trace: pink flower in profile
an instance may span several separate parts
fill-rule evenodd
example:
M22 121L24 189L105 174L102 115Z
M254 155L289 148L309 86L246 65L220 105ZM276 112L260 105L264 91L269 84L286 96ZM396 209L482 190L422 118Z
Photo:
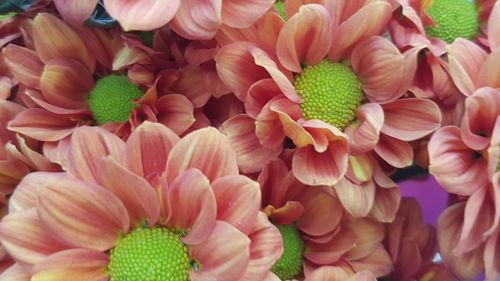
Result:
M24 269L32 273L33 280L59 280L70 277L74 280L157 280L166 274L178 276L179 280L260 280L282 253L282 243L278 231L260 210L260 192L258 183L238 173L235 155L225 137L214 128L207 128L192 132L181 139L171 130L161 124L146 122L134 131L125 143L116 136L100 128L94 127L79 127L72 136L68 159L67 173L33 173L25 178L12 198L11 211L0 224L0 240L7 250Z
M392 6L387 1L374 1L347 7L340 13L318 4L302 5L289 10L289 20L280 29L269 32L270 36L276 36L276 51L269 53L250 42L238 42L224 46L215 57L219 76L245 105L248 116L255 120L253 138L250 134L240 135L248 141L234 137L235 142L261 146L276 153L282 149L285 138L289 138L297 148L293 157L292 169L298 180L309 185L333 185L343 178L348 169L349 156L357 157L373 152L391 165L398 168L410 165L413 159L413 151L407 141L416 140L439 128L442 116L438 107L433 101L405 96L412 81L416 65L416 52L401 54L390 41L377 35L382 33L392 13ZM235 128L248 127L252 122L234 123ZM256 171L262 168L262 163L251 162ZM342 7L342 1L333 1Z

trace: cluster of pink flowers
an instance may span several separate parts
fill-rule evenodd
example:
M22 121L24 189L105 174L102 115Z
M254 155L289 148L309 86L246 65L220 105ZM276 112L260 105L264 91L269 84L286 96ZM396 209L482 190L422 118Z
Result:
M439 281L472 280L483 273L487 281L500 281L500 0L134 0L13 0L20 8L0 19L0 281L301 281ZM403 196L394 175L414 165L428 171L449 195L448 206L440 216L436 227L423 222L422 209L416 199ZM111 24L105 26L91 23L97 11L108 14Z

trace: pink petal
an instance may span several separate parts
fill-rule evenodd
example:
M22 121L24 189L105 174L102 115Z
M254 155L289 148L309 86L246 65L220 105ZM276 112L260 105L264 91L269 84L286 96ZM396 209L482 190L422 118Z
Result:
M247 114L255 120L265 105L275 97L282 96L282 94L278 86L273 80L268 78L269 79L263 79L256 82L248 89L248 94L247 98L245 102L245 109Z
M285 133L286 133L284 125L291 124L288 128L292 128L298 125L293 121L287 113L291 111L300 114L300 107L294 103L285 98L280 97L276 97L263 106L261 111L256 118L255 125L255 133L263 146L271 148L280 149L283 147L283 142L285 139ZM284 112L280 109L274 107L288 105L288 112ZM301 127L298 131L297 135L300 135L306 131ZM295 134L294 130L286 130L292 134ZM292 142L297 139L292 135ZM282 111L277 114L276 110Z
M277 158L269 162L264 168L259 175L257 179L260 185L262 194L262 206L271 205L279 208L285 205L288 200L287 193L291 186L289 169L281 158ZM276 188L278 186L281 188Z
M109 258L106 254L92 250L84 249L72 249L53 254L35 267L35 272L32 278L33 281L57 281L66 279L70 279L76 281L103 281L108 280L107 266L109 262Z
M370 271L366 270L363 271L359 272L358 272L353 276L348 279L347 281L376 281L375 275Z
M356 111L356 115L358 122L353 122L345 128L345 132L349 137L349 146L352 154L360 154L372 150L378 141L380 132L384 123L384 112L381 106L377 103L365 103L358 107Z
M367 270L377 277L381 277L390 273L393 267L390 256L386 251L382 245L378 246L371 254L364 258L360 260L352 261L351 264L353 268L356 272Z
M222 23L222 0L216 0L200 1L194 0L184 0L180 2L180 6L175 16L169 26L178 34L185 38L193 40L196 39L207 40L212 38Z
M259 172L267 162L277 157L281 153L281 149L272 149L261 145L259 138L256 135L256 121L246 115L241 114L233 117L224 122L222 126L223 129L230 141L233 148L237 155L237 160L239 168L242 173L250 173Z
M31 279L31 274L30 274L26 271L17 263L16 263L4 271L0 274L0 278L1 280L10 281L30 281Z
M128 0L105 0L104 5L109 15L117 20L125 31L136 30L152 30L161 27L169 22L175 15L179 7L181 0L174 0L166 2L161 1L149 0L132 1Z
M212 95L212 93L208 87L211 83L220 82L215 70L216 69L210 70L211 74L213 71L213 76L210 76L210 80L207 81L209 75L209 71L205 68L199 67L191 67L189 68L185 68L180 70L178 79L172 87L171 91L176 93L180 93L184 96L197 108L204 106ZM209 58L212 59L213 55Z
M54 3L57 9L60 14L66 21L74 23L77 25L82 25L92 14L99 0L82 1L60 0L54 0Z
M43 69L43 65L35 52L29 49L14 44L10 44L2 49L2 53L4 56L5 62L13 76L26 86L31 88L38 89L40 88L40 77L42 73Z
M320 62L326 55L330 47L332 34L331 28L330 15L323 6L316 4L307 5L301 6L298 13L291 17L285 24L279 35L276 47L278 57L283 66L292 71L298 73L302 72L301 62L310 65L314 65Z
M406 167L411 165L413 161L413 150L411 146L407 142L382 134L380 136L380 140L374 148L374 151L384 160L392 166L397 168L401 168Z
M306 281L341 281L349 279L349 276L346 271L339 267L325 265L317 268L309 274L307 276L305 280Z
M189 244L198 244L208 238L214 228L217 214L217 202L209 182L207 178L198 170L194 169L190 169L178 176L169 186L167 198L171 211L169 218L168 224L174 227L187 230L188 235L182 238L183 242Z
M374 203L375 195L375 186L373 181L368 181L360 185L355 184L351 182L345 178L344 178L333 186L340 201L346 210L351 215L356 218L365 217L370 211Z
M127 167L133 172L144 178L148 178L152 175L161 175L166 169L166 165L168 157L172 148L180 139L172 130L160 124L146 121L132 132L125 145Z
M175 177L185 171L192 168L198 169L211 181L223 176L230 175L238 175L237 158L235 153L232 149L229 140L216 129L211 127L195 131L187 135L176 144L171 151L167 163L167 178L170 183Z
M156 223L160 215L160 203L158 195L150 184L143 178L129 171L108 156L102 159L99 168L97 176L99 184L105 187L118 197L127 209L132 226L145 221L151 226Z
M250 248L251 242L248 237L229 224L221 221L217 221L214 229L206 241L197 245L190 246L189 250L190 256L200 263L202 266L200 271L190 271L190 277L192 281L216 280L221 281L229 281L238 280L244 273L250 258Z
M316 243L309 240L306 244L306 249L304 253L304 257L308 260L321 265L325 265L334 263L340 260L340 259L344 254L355 246L355 237L353 233L346 229L341 228L330 241L326 243Z
M497 280L500 276L500 231L498 228L489 238L485 245L484 256L485 270L486 276L486 280Z
M296 225L301 231L313 236L322 236L336 229L342 217L343 210L341 204L337 199L323 191L311 189L306 189L295 199L300 201L303 205L305 210L302 216L297 220Z
M100 160L104 157L109 155L118 160L121 159L122 155L125 150L125 145L122 140L115 135L105 130L98 127L92 127L84 126L75 130L72 136L68 159L68 173L80 179L96 182Z
M497 34L500 34L500 4L497 2L493 7L489 16L487 26L487 34L489 46L492 51L494 51L498 48L500 48L500 39Z
M38 217L35 208L24 211L10 214L3 218L0 228L0 240L3 246L10 254L14 258L19 262L31 265L37 264L53 253L68 247L58 241L54 235L46 229L43 223Z
M393 221L395 217L400 204L401 197L401 193L399 187L387 188L383 188L377 187L373 207L370 212L369 216L380 222L385 223L389 223Z
M480 70L480 71L477 77L477 87L487 86L495 88L500 88L500 70L498 66L500 62L500 49L498 49L489 54Z
M350 260L356 260L364 258L371 254L379 247L385 236L385 229L383 224L373 221L369 219L350 219L345 223L343 223L343 226L350 231L355 234L356 240L355 242L356 246L346 253L344 256Z
M477 80L479 72L487 57L487 53L474 43L468 40L459 38L447 47L450 72L451 77L459 90L465 95L470 96L477 87Z
M382 133L401 140L408 141L412 141L423 137L441 127L441 113L440 109L433 101L425 99L417 99L409 98L407 99L402 99L386 104L382 106L384 111L385 119L382 129Z
M267 10L273 5L274 1L272 0L227 0L223 2L222 9L222 17L224 24L233 27L238 28L242 28L249 27L253 23L257 21L260 17L264 15Z
M128 232L130 221L126 209L121 201L109 191L97 185L87 182L70 179L60 179L48 183L38 194L38 205L37 209L39 217L49 230L55 234L59 239L77 247L83 247L103 251L107 250L114 246L121 232L125 233Z
M367 181L372 179L374 171L375 161L371 153L365 153L367 154L362 154L358 156L349 156L349 165L348 170L346 174L346 178L353 182L353 183L360 184Z
M212 186L217 203L217 220L228 222L245 234L249 234L255 225L260 208L261 198L260 188L258 183L246 177L237 175L239 176L229 176L220 178L214 181Z

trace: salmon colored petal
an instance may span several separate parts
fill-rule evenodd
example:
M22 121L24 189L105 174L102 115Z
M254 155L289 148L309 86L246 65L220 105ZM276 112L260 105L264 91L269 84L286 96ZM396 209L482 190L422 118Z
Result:
M245 102L245 110L248 115L253 118L256 119L259 114L266 104L274 98L282 95L282 94L279 88L273 80L268 78L269 79L263 79L256 82L248 89L248 94L247 98Z
M477 87L477 81L479 72L487 57L487 53L474 43L465 39L459 38L447 47L450 74L455 84L460 91L467 96L471 95Z
M349 49L353 47L358 42L371 36L381 34L384 29L391 18L392 8L390 4L384 1L374 1L369 4L364 6L355 13L340 25L336 31L334 31L333 43L329 52L329 57L332 61L336 61L347 56L349 53Z
M500 68L497 66L500 62L500 49L498 49L489 54L488 56L480 70L480 71L477 77L477 83L478 87L487 86L494 88L500 88Z
M393 265L391 259L389 255L382 245L378 246L371 254L364 258L356 261L351 261L352 268L357 272L366 270L372 273L375 277L380 277L384 276L388 274L392 271Z
M251 240L245 235L229 224L221 221L217 221L213 230L207 240L197 245L193 245L189 247L189 255L202 265L200 271L190 271L190 280L195 281L215 280L222 281L229 281L238 280L244 273L250 258L250 250Z
M393 257L394 264L395 270L393 274L399 280L406 280L412 277L418 270L422 264L422 258L420 254L419 249L416 243L413 239L407 237L403 237L400 243L399 250L397 258Z
M486 280L498 280L500 277L500 231L497 227L497 230L491 236L485 244L484 257Z
M217 220L228 222L245 234L249 234L255 225L260 208L261 198L260 188L258 182L252 180L244 176L238 176L229 176L220 178L214 181L212 185L213 190L217 203Z
M380 222L384 223L388 223L392 222L395 218L398 209L400 205L401 197L401 192L398 186L391 188L383 188L377 187L373 206L370 212L369 216Z
M300 107L294 103L285 98L280 97L276 97L263 106L261 111L256 118L255 125L255 133L262 145L266 147L278 149L282 149L285 138L284 124L286 127L288 132L292 131L291 134L295 133L294 130L294 125L298 126L290 117L287 113L291 111L300 114ZM289 105L288 112L286 113L279 109L274 108L277 106L285 105ZM304 128L298 129L299 135L305 132ZM298 139L292 137L292 142ZM277 114L276 110L282 111Z
M286 225L294 223L298 219L304 214L304 207L301 202L293 201L287 201L282 207L276 208L272 205L268 205L264 210L268 216L272 219L273 223L277 224Z
M95 9L98 2L98 0L82 1L60 0L54 0L54 3L59 13L65 21L71 22L77 25L81 25L91 16Z
M256 121L248 116L243 114L232 117L223 123L222 127L237 155L237 159L239 168L242 173L251 173L258 172L263 169L263 166L271 160L277 157L281 152L281 148L275 149L266 147L262 145L256 134Z
M0 274L0 279L6 281L31 281L31 275L18 264L16 263L8 268Z
M217 202L209 182L207 178L197 169L190 169L179 175L170 185L168 191L167 199L171 209L170 217L168 224L178 229L183 229L187 231L188 235L181 239L187 244L199 244L209 237L215 225L217 213Z
M32 108L18 114L15 119L8 123L8 129L23 134L40 141L58 141L70 135L78 125L78 120L73 119L71 115L66 116L57 114L38 108Z
M488 20L487 27L487 34L489 46L492 51L494 51L500 48L500 39L497 34L500 34L500 5L498 2L494 5Z
M132 132L125 145L127 167L133 172L144 178L148 178L152 175L161 175L166 169L166 165L168 157L172 148L180 139L172 130L160 124L146 121Z
M285 24L280 33L277 41L276 50L279 60L283 66L292 71L298 73L302 72L301 62L310 65L314 65L319 63L326 55L330 47L332 36L330 16L328 12L323 6L316 4L305 5L300 7L299 12L292 16Z
M382 106L384 111L385 119L382 129L382 133L401 140L408 141L416 140L423 137L440 128L442 118L440 108L433 101L425 99L416 99L411 98L407 99L402 99L386 104Z
M176 144L171 150L167 164L167 178L170 183L175 177L188 169L195 168L200 170L211 182L220 177L228 175L238 175L237 157L235 153L232 149L229 140L215 128L205 128L193 132L187 135Z
M385 236L385 229L383 224L367 219L351 219L342 225L351 231L351 232L355 234L356 240L355 242L356 246L344 255L344 256L350 260L357 260L363 258L367 256L377 249L380 245Z
M31 280L34 281L58 281L66 279L70 279L76 281L103 281L108 280L107 266L109 262L109 258L106 254L92 250L84 249L72 249L70 250L62 251L52 255L35 267L35 272Z
M150 184L143 178L131 172L119 164L109 156L101 160L97 176L99 184L105 187L118 197L127 209L130 220L132 226L136 225L145 221L151 226L155 225L160 215L160 203L158 195Z
M364 103L356 109L356 113L357 121L350 124L345 128L345 132L349 137L349 147L352 154L360 154L371 150L375 146L379 139L379 135L383 125L384 125L384 112L381 106L377 103Z
M42 191L38 192L38 204L37 209L40 219L51 232L57 235L60 240L77 247L83 247L100 251L108 250L114 246L120 233L127 233L129 228L130 222L125 206L114 194L102 187L91 183L70 179L60 179L46 184Z
M274 4L273 0L227 0L223 2L222 9L222 17L224 24L236 28L242 28L249 27L253 23L257 21L260 17L264 15L267 10Z
M346 178L347 178L354 183L359 184L367 181L372 179L374 171L375 160L371 154L362 154L358 156L349 155L349 165L348 170L346 174Z
M87 66L89 70L93 71L95 67L95 59L90 53L79 35L60 19L48 13L39 13L35 18L33 22L33 37L34 43L37 53L42 61L46 62L51 59L61 57L72 58L82 63Z
M13 76L26 86L31 88L38 89L40 88L40 77L42 73L43 69L43 64L40 60L35 52L29 49L14 44L10 44L2 49L2 53L4 56L5 62Z
M313 236L321 236L331 232L336 229L340 222L343 212L342 206L339 201L339 200L328 194L320 190L306 189L295 199L302 203L304 207L304 213L296 222L297 227L303 232Z
M289 169L281 158L276 158L268 163L261 172L258 177L257 180L260 184L262 196L262 206L271 205L279 208L283 206L288 201L287 194L288 189L289 190L290 186L286 180L289 178ZM280 186L282 188L276 188L276 186Z
M125 145L122 140L115 135L103 129L96 127L83 126L75 130L71 138L71 143L68 157L67 170L69 174L81 179L88 181L96 182L97 176L99 169L99 164L101 159L109 155L117 160L121 159L125 150Z
M360 185L355 184L343 177L334 187L340 201L346 210L351 215L356 218L365 217L370 211L374 203L375 195L375 186L372 180L363 183Z
M215 36L215 34L222 23L222 8L223 4L221 0L208 0L204 1L190 0L184 0L180 1L178 0L175 2L181 2L178 10L170 24L170 27L178 34L185 38L192 40L198 39L201 40L208 40Z
M35 209L30 209L25 211L10 214L3 218L0 228L0 240L3 246L16 261L31 265L37 264L42 261L48 256L67 247L63 244L56 240L55 236L45 228L44 224L40 220Z
M376 281L375 275L370 271L366 270L360 272L358 272L353 276L346 280L349 281Z
M178 10L181 0L174 0L166 2L162 1L148 0L133 1L127 0L105 0L104 5L109 15L117 20L125 31L138 30L151 30L159 28L168 23L175 15Z
M354 234L348 230L343 228L341 228L330 241L326 243L317 243L310 241L306 242L304 254L304 257L308 260L321 265L326 265L334 263L340 260L340 259L345 253L357 245L354 244L356 239Z
M346 271L339 267L325 265L317 268L306 276L305 281L341 281L349 279L349 276Z
M407 142L382 134L380 136L380 140L374 148L374 151L384 160L392 166L398 168L403 168L411 165L413 161L413 150L411 146Z
M71 59L55 58L46 62L43 72L40 78L40 86L43 94L48 103L65 108L74 109L83 108L87 107L86 95L94 88L94 80L91 73L86 67L86 66L75 60Z
M220 83L220 82L215 69L210 69L199 67L182 68L179 72L179 78L172 87L172 92L181 93L197 108L203 107L212 96L212 94L216 90L211 90L210 86L215 83ZM210 54L210 61L214 55Z

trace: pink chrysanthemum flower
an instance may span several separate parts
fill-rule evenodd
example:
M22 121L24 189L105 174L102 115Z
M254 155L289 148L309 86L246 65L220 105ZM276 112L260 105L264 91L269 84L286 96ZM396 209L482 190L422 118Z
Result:
M125 31L136 30L153 30L168 24L180 35L189 39L211 39L220 27L224 25L238 28L247 27L254 22L272 6L274 0L209 0L205 1L181 0L160 1L148 0L131 1L125 0L105 0L104 5L108 13L117 20ZM72 1L56 0L55 5L66 20L80 24L84 22L92 13L99 0L76 0Z
M392 13L392 7L387 1L373 1L346 8L341 14L335 13L326 6L315 4L301 5L290 17L280 30L269 32L270 36L277 35L276 52L277 58L250 42L239 42L224 46L215 57L219 76L235 94L245 103L247 114L255 120L255 139L247 145L258 144L274 151L281 151L285 137L289 138L297 148L294 155L292 166L295 176L302 182L309 185L334 185L344 176L348 168L349 156L359 156L373 151L395 168L409 166L413 159L413 152L407 141L418 139L440 127L441 115L438 106L430 100L413 98L405 96L412 81L416 65L416 52L401 54L389 40L376 35L382 33ZM256 169L263 164L252 162Z
M181 139L171 130L161 124L145 122L132 133L126 143L106 130L96 127L79 127L72 136L67 165L67 173L33 173L25 177L11 199L10 212L0 224L0 241L17 262L12 271L19 272L18 265L31 275L32 280L106 280L260 280L282 253L282 243L279 233L260 210L260 192L258 183L238 173L235 155L225 137L214 128L206 128L190 133Z

